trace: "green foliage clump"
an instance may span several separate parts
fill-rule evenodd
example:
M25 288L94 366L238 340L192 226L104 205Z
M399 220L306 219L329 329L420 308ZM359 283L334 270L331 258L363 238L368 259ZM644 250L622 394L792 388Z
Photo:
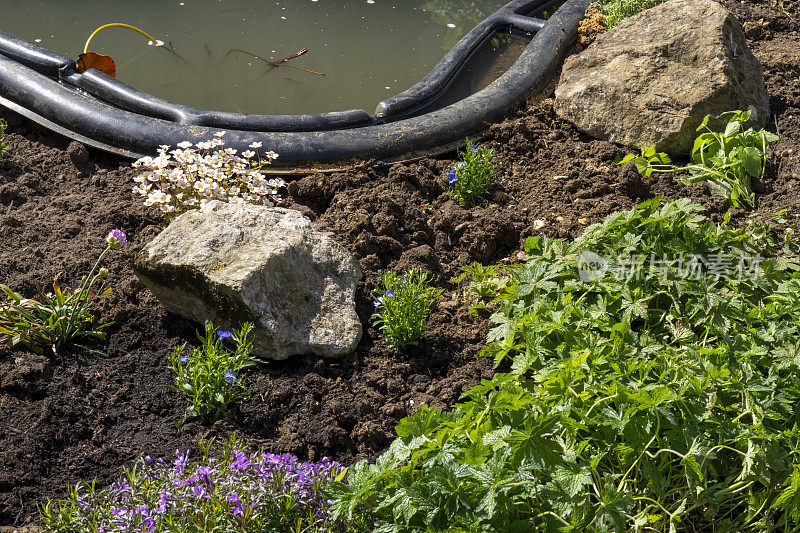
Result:
M253 327L253 323L244 323L237 332L217 331L212 323L206 323L204 335L197 335L202 344L189 355L184 355L185 345L175 347L169 359L171 368L175 375L175 385L173 389L185 394L191 405L186 409L182 423L190 418L197 417L207 423L212 423L227 414L231 404L245 397L249 391L241 384L240 371L256 363L250 356L253 346L248 340L248 335ZM235 351L228 350L222 341L230 337L236 345Z
M429 313L442 291L429 286L428 273L418 269L412 268L402 275L394 271L385 271L380 273L380 285L373 290L374 304L376 310L374 323L379 329L386 342L396 351L401 352L410 346L416 346L424 334Z
M492 162L493 154L492 150L486 147L479 147L467 139L467 149L459 154L461 161L447 174L450 188L449 193L451 197L456 198L462 207L468 208L474 206L480 198L486 194L491 187L495 172L495 168Z
M105 268L99 268L103 258L111 250L127 245L127 238L123 232L115 229L106 238L107 246L98 258L87 276L82 277L78 288L73 290L61 287L57 277L53 283L53 293L40 292L39 299L26 298L5 285L0 284L0 289L7 297L5 302L0 301L0 344L7 344L13 347L21 345L37 353L42 353L42 347L49 347L54 354L63 345L72 344L99 355L106 355L75 343L76 339L84 338L105 339L106 334L102 330L112 325L111 322L94 327L94 316L90 309L91 303L95 297L93 290L96 283L109 275ZM108 294L111 289L107 289L100 294Z
M648 176L655 172L668 172L689 171L689 176L681 180L688 184L704 181L708 182L712 192L727 197L734 207L755 206L755 197L751 187L751 178L764 178L769 144L779 139L777 136L763 129L756 131L752 128L744 129L744 125L750 119L750 111L734 111L721 115L730 117L724 132L714 132L708 125L711 116L706 116L697 131L704 131L695 140L691 156L692 163L685 166L673 166L667 154L656 152L655 147L643 148L640 156L629 155L620 160L620 165L633 160L639 172Z
M593 5L602 12L605 28L609 30L616 26L624 20L645 10L657 6L667 0L600 0Z
M703 208L686 200L662 203L656 198L629 211L612 214L571 243L540 237L528 239L526 263L508 268L508 288L497 296L490 342L484 352L505 370L468 391L450 413L424 406L397 426L398 437L375 464L358 463L348 471L348 486L334 482L327 487L337 513L346 517L366 504L376 517L376 531L528 531L601 532L711 530L727 532L793 530L800 525L800 436L797 407L800 402L800 266L790 251L796 243L776 244L763 227L734 228L710 223L699 213Z
M3 159L4 151L6 150L7 146L6 140L3 136L7 128L7 124L4 120L0 120L0 161L4 160Z
M455 284L461 284L468 279L469 281L461 292L463 300L470 305L470 310L473 315L477 315L479 311L487 309L487 300L493 299L497 293L504 291L508 287L509 279L503 275L505 272L502 267L492 265L488 267L476 262L471 265L461 268L462 273L449 281Z

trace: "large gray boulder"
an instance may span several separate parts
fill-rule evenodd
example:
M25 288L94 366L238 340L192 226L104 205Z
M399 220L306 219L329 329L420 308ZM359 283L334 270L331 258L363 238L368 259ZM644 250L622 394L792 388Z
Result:
M769 103L761 65L748 48L741 26L725 8L714 0L672 0L634 16L600 37L584 51L566 60L555 98L555 111L562 118L594 137L631 146L655 146L660 150L676 156L690 154L699 124L706 115L716 115L731 110L752 108L751 126L763 128L769 117ZM713 127L720 127L727 120L711 121Z
M293 354L313 353L325 357L336 357L353 351L361 338L362 327L355 310L355 288L362 275L358 263L344 248L313 228L310 221L296 210L249 205L236 206L213 200L201 210L190 211L178 217L137 255L133 268L140 280L152 291L167 310L197 322L211 321L220 328L229 329L249 320L255 324L252 336L255 355L275 359L284 359Z

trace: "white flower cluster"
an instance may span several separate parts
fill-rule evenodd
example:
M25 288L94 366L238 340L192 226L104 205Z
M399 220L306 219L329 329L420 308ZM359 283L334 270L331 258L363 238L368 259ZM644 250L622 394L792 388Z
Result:
M144 168L144 173L135 178L134 193L144 197L146 206L153 206L170 218L192 209L201 208L210 200L218 200L234 204L244 203L273 206L281 200L277 190L287 184L281 179L266 179L260 170L279 156L274 151L268 151L263 157L257 152L263 143L255 142L248 146L253 150L246 150L237 157L237 150L224 147L223 137L225 132L214 133L214 139L193 144L187 141L179 143L176 149L169 151L169 146L161 146L156 157L144 157L133 163L134 168Z

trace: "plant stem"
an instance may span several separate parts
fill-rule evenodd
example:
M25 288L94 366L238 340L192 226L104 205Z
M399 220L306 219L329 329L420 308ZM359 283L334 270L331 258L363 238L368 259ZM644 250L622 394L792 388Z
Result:
M155 46L159 41L141 29L131 25L123 23L110 23L99 27L90 35L85 44L83 54L88 53L89 47L91 42L96 35L105 29L115 27L132 30L138 33L149 40ZM170 47L162 44L162 45L156 47L163 48L171 53L188 65L192 66L190 62Z

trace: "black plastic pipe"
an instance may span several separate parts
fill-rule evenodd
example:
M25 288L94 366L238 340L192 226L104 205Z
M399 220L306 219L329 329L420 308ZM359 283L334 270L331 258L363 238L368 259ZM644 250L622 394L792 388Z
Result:
M558 5L558 0L515 0L504 6L474 28L451 49L429 74L411 88L378 104L375 114L376 118L387 120L391 117L402 116L424 107L424 103L433 101L446 90L450 82L467 63L471 54L483 43L492 38L500 28L505 28L535 34L543 28L547 21L530 17L529 14L544 10L549 6Z
M510 25L541 27L515 64L497 80L481 91L442 109L419 116L380 124L370 123L371 117L361 110L313 115L281 116L242 115L201 110L169 103L131 88L96 71L77 74L73 61L7 35L0 35L0 103L50 128L91 145L133 157L155 153L160 145L175 146L178 142L209 139L215 131L226 130L226 146L244 150L253 142L261 141L264 149L279 153L278 166L302 166L369 159L392 160L430 151L437 147L456 143L498 121L533 93L542 90L558 69L576 40L578 25L592 0L567 0L545 23L526 17L525 10L533 10L558 3L544 0L518 0L509 4L485 21L459 43L470 41L475 47L476 35ZM424 94L416 99L398 99L396 107L384 106L385 115L400 113L412 102L418 107L422 99L436 97L441 89L422 82L412 89ZM461 66L441 65L434 81L448 83Z

